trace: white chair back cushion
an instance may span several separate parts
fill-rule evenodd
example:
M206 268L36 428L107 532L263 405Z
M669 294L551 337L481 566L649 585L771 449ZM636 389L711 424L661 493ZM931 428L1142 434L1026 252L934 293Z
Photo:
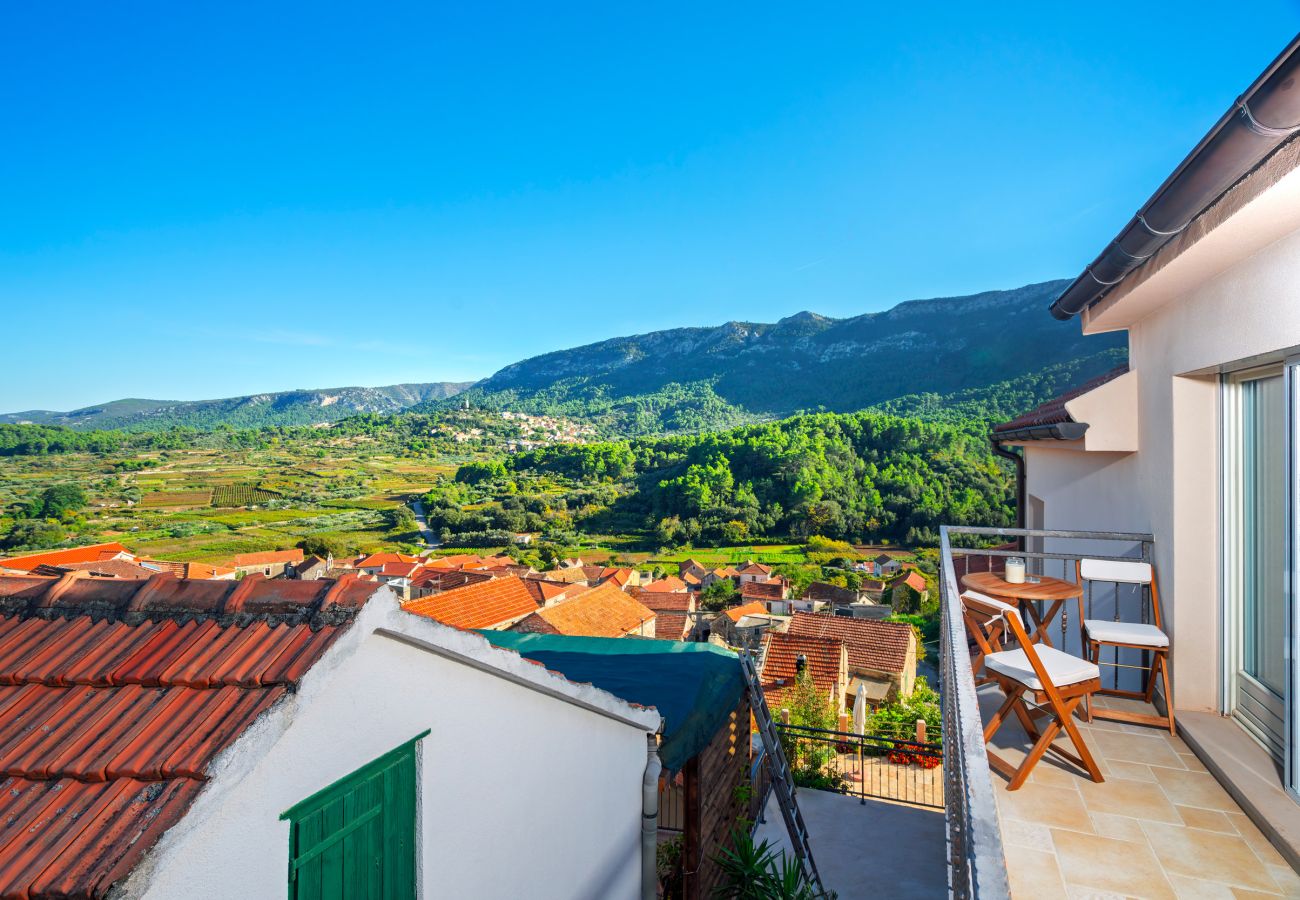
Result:
M1149 563L1138 561L1123 561L1083 559L1080 564L1082 578L1087 580L1116 583L1148 584L1152 583L1152 568Z
M962 601L973 600L985 606L997 609L1002 616L1014 616L1019 622L1020 618L1018 607L986 594L972 590L966 590L961 595Z

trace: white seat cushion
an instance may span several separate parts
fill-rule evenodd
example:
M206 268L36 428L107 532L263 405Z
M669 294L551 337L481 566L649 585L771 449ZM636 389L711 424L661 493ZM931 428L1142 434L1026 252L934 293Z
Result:
M1132 644L1153 647L1169 647L1169 640L1163 631L1154 625L1089 619L1084 624L1088 637L1096 642Z
M1139 561L1082 559L1080 563L1081 576L1084 580L1117 583L1150 584L1153 579L1151 564Z
M1011 615L1019 619L1019 613L1017 607L1004 601L974 590L966 590L961 594L962 600L971 599L977 601L983 605L997 609L1003 615Z
M1086 660L1066 653L1044 644L1038 644L1033 647L1053 683L1057 688L1101 677L1098 666ZM986 668L1019 682L1032 690L1042 690L1042 684L1030 664L1023 649L1015 649L988 654L983 660Z

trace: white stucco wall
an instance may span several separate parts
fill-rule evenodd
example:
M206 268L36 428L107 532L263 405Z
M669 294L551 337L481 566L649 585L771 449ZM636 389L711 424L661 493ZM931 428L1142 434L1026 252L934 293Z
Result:
M1129 328L1130 364L1138 383L1138 450L1131 454L1085 453L1066 449L1030 447L1027 457L1028 491L1043 500L1046 528L1149 531L1156 538L1156 561L1173 644L1177 708L1219 710L1220 631L1219 369L1300 346L1300 232L1295 232L1226 267L1216 277L1154 305L1148 299L1166 288L1163 271L1151 277L1107 312L1110 322L1119 321L1126 303L1146 310L1140 320L1125 323ZM1169 266L1175 277L1181 258Z
M278 815L299 801L427 729L432 731L420 744L418 863L422 897L507 898L631 898L639 896L641 781L646 763L646 733L657 729L658 714L630 706L588 686L569 689L646 722L642 730L373 632L377 626L398 627L479 656L496 653L527 678L560 681L540 668L486 645L481 639L399 611L388 592L371 600L353 627L304 678L298 695L277 706L217 762L212 783L180 824L167 833L127 885L129 895L161 900L212 898L275 898L285 896L289 827Z

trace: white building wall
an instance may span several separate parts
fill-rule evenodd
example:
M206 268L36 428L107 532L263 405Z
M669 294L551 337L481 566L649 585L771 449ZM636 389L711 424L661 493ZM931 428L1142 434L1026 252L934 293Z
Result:
M1028 492L1042 500L1046 528L1149 531L1156 538L1155 560L1173 641L1178 708L1219 710L1220 632L1219 392L1217 374L1222 367L1300 346L1300 234L1286 236L1154 309L1129 327L1130 367L1138 376L1139 448L1134 454L1087 453L1032 445L1027 452ZM1128 302L1142 303L1139 294L1158 292L1186 258L1199 252L1195 246L1180 258L1119 301L1107 318L1113 322Z
M390 608L369 616L376 597L347 636L356 649L337 646L304 678L299 695L278 706L218 761L212 783L180 825L168 832L128 884L128 895L154 900L283 897L286 891L289 823L278 819L284 810L428 728L432 732L420 743L418 864L421 896L471 898L631 898L639 896L641 782L646 763L646 730L641 730L371 631L374 625L400 617L421 629L450 630ZM452 638L474 653L483 653L483 641L475 635L452 633ZM516 658L517 666L534 677L543 670ZM657 713L627 709L657 723Z

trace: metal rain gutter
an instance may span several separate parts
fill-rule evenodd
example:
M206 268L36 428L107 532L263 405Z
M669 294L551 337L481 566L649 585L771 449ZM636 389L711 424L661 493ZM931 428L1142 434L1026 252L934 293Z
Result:
M1214 126L1103 251L1049 307L1055 318L1066 320L1095 303L1176 236L1242 178L1300 130L1300 36L1296 37Z

